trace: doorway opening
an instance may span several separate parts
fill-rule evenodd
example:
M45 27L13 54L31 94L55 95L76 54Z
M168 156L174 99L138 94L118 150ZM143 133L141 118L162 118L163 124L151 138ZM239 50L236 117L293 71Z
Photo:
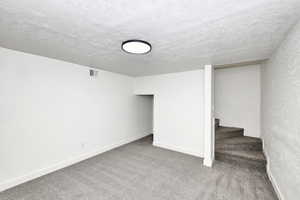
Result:
M216 69L215 72L215 124L216 135L215 140L215 158L216 160L250 168L255 168L261 170L265 170L266 166L266 159L262 150L262 141L259 137L260 133L260 66L245 66L228 68Z
M142 131L145 136L145 138L140 142L145 142L153 144L154 134L154 95L137 95L138 101L138 107L139 105L138 112L138 118L137 116L140 131Z

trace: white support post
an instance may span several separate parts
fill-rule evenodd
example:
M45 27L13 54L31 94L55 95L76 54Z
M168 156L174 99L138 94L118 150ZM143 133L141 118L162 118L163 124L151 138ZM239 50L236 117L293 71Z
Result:
M212 167L214 159L214 137L215 139L214 132L214 78L213 76L214 70L212 65L205 65L204 70L204 135L205 133L204 140L205 145L204 154L204 159L203 164L208 167Z

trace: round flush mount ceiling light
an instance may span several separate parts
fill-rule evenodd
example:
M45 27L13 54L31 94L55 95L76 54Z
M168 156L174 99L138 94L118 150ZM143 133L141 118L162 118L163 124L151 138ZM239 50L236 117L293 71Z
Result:
M146 54L150 52L152 48L151 44L145 41L141 40L127 40L122 43L122 50L128 53L135 54Z

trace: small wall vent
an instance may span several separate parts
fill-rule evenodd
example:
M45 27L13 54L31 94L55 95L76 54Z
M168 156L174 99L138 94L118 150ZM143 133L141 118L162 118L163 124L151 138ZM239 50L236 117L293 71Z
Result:
M98 75L98 71L94 70L89 70L90 77L96 77Z

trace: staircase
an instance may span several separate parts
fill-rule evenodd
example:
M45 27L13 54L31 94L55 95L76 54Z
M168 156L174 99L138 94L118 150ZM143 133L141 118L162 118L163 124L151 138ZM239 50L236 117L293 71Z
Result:
M215 131L216 135L215 154L215 159L221 161L238 165L242 167L255 168L259 170L265 171L266 167L266 160L264 155L262 151L262 143L261 139L252 137L244 136L244 129L240 128L228 127L220 126L220 120L215 118Z

